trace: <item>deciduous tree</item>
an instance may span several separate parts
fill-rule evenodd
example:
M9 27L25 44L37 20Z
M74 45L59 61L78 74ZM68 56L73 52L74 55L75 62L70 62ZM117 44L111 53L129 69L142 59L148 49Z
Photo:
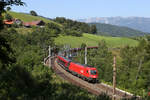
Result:
M35 11L31 10L30 13L32 16L37 16L37 13Z
M6 10L9 11L12 9L9 7L7 7Z
M0 3L0 16L1 16L2 12L6 11L3 9L8 6L17 5L17 6L26 4L20 0L1 0Z
M12 21L13 19L13 17L9 14L8 13L5 15L5 19L8 21Z
M91 33L96 34L97 32L97 30L96 25L92 25L90 29Z
M24 5L25 3L20 0L0 0L0 29L4 28L3 27L3 19L2 14L5 10L5 7L15 5L19 6L20 5Z

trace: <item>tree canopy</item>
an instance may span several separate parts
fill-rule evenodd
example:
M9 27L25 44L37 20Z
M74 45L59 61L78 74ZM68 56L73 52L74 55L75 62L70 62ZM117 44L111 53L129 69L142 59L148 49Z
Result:
M13 19L13 18L10 14L6 13L8 14L5 14L5 19L9 21L12 21Z
M36 12L32 10L31 9L30 14L33 16L38 16Z
M15 5L19 6L19 5L23 6L25 3L20 0L0 0L0 31L3 27L3 19L2 14L5 10L5 7Z
M84 33L90 33L95 34L97 31L96 26L94 25L91 26L86 23L82 22L79 22L64 18L65 17L57 17L53 20L56 21L58 23L62 24L63 25L65 29L74 30L80 32L81 34Z
M17 5L17 6L21 5L22 7L25 3L20 0L1 0L0 3L0 16L1 16L2 12L6 11L3 9L7 6Z
M6 8L8 12L9 11L11 10L11 7L8 7Z

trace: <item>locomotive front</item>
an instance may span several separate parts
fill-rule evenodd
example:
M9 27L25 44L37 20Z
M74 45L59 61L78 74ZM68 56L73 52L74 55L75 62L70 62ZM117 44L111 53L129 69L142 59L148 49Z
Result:
M89 71L90 76L89 74L89 80L93 82L97 82L98 80L98 72L96 68L90 68Z

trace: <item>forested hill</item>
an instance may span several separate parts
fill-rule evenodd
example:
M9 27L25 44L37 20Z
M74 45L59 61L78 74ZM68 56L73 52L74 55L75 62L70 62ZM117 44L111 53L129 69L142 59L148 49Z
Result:
M142 17L92 17L94 18L82 19L77 20L79 21L89 23L102 23L109 24L113 25L122 26L128 27L133 29L138 30L145 32L150 32L150 18Z
M148 33L143 32L136 30L126 27L122 27L114 25L107 24L97 23L89 23L90 25L94 25L92 24L96 25L97 29L97 34L100 35L105 35L119 37L127 37L142 36L148 34Z
M76 21L62 17L57 17L53 19L47 18L42 16L36 15L38 16L34 16L30 14L21 13L9 11L7 11L7 15L8 13L11 17L12 16L13 19L19 19L24 22L29 22L34 21L41 20L48 24L48 23L52 25L55 28L59 28L59 29L64 31L62 32L66 35L78 36L82 36L83 33L88 33L95 34L97 32L96 27L95 25L88 25L87 23L81 22ZM6 14L5 15L6 17Z

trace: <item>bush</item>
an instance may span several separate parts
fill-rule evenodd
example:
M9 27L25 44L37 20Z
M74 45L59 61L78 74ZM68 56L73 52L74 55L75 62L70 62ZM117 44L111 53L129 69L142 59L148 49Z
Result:
M9 7L6 8L8 12L9 11L12 9Z
M12 21L13 19L13 18L10 14L6 13L5 15L5 19L9 21Z
M32 10L31 9L30 14L33 16L38 16L36 12Z

